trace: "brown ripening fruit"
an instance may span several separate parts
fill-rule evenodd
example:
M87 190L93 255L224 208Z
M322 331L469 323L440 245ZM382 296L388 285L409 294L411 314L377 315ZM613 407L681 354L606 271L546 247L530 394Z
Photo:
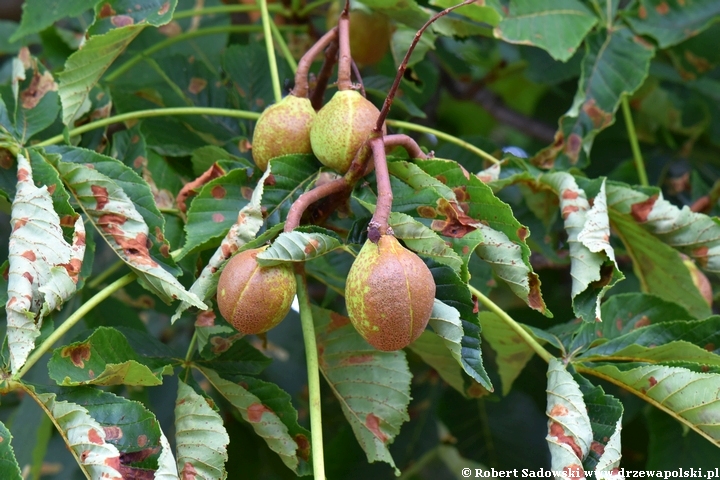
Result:
M390 351L404 348L417 339L425 329L432 311L436 287L431 273L428 268L417 255L402 246L393 235L382 235L377 244L367 240L353 264L347 277L345 293L347 309L351 320L356 329L365 340L379 350Z
M240 332L244 334L257 334L266 332L281 322L288 313L296 293L296 283L292 266L288 264L266 267L259 266L255 258L264 248L247 250L236 255L227 263L219 278L217 293L218 306L222 316Z
M252 154L256 165L264 172L267 168L268 162L273 158L290 154L307 154L312 153L310 141L310 130L316 115L309 99L288 95L279 102L272 105L263 111L256 124L252 142Z
M330 101L321 108L312 124L310 132L310 140L313 153L324 165L340 173L346 173L356 153L368 137L374 128L379 115L379 110L358 92L353 90L337 91Z

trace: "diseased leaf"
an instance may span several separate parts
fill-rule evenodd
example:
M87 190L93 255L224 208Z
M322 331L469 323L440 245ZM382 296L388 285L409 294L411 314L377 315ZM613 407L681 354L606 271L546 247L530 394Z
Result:
M700 373L684 368L659 364L652 365L633 363L615 364L588 364L584 366L587 372L619 385L665 411L715 444L720 444L720 393L717 388L720 379L718 373Z
M622 426L623 405L617 398L606 394L601 387L593 385L582 376L575 374L573 377L581 389L592 429L593 437L587 457L583 460L583 467L586 472L593 470L598 478L611 479L613 470L619 467L621 455L620 440L620 434Z
M425 257L430 258L439 263L449 266L459 274L463 264L462 258L450 247L442 240L438 234L418 221L408 215L396 212L392 212L389 219L389 225L393 230L395 236L402 241L410 249Z
M629 215L620 214L611 206L610 215L613 228L621 239L627 252L633 260L633 269L640 282L641 289L647 293L655 295L665 300L678 304L688 311L695 318L707 317L711 312L707 303L693 282L689 272L678 253L640 225Z
M279 399L286 410L289 403L289 397L271 384L248 378L244 379L253 382L255 387L275 390L272 395L263 399L259 398L243 386L243 379L236 381L230 381L223 378L215 371L203 368L201 371L217 391L230 402L233 407L237 408L244 420L252 426L255 432L267 442L269 448L278 454L285 465L299 475L311 473L307 462L310 452L309 433L298 426L297 429L303 431L294 436L289 432L288 427L283 421L278 413L265 403L269 400Z
M19 480L23 478L22 474L11 443L13 437L11 433L4 424L0 421L0 439L3 439L0 443L0 475L3 479L12 480Z
M497 355L496 361L502 386L502 395L507 396L510 392L512 385L534 354L534 352L522 338L494 313L483 311L478 315L482 328L482 335Z
M538 153L532 160L534 164L547 168L567 169L573 166L583 169L589 162L588 156L596 134L614 122L614 116L623 95L631 94L639 88L647 76L651 58L655 52L652 46L632 33L628 28L620 27L610 31L603 29L591 34L587 37L580 81L572 106L559 121L559 127L553 144Z
M578 46L598 20L592 11L578 0L550 0L542 2L531 0L513 0L510 4L508 13L494 30L495 37L511 43L517 43L537 46L549 52L554 59L566 62L574 53Z
M50 147L46 151L61 154L63 162L74 163L80 165L91 165L94 170L109 178L127 195L147 226L149 245L147 249L151 259L160 265L166 270L176 275L180 273L174 261L169 254L170 246L164 235L165 231L165 220L156 203L154 194L147 182L130 168L118 160L89 150L72 147ZM96 200L101 199L105 192L102 190L102 186L91 187Z
M665 301L658 297L651 295L638 293L612 295L602 306L601 311L604 321L600 324L584 324L578 328L573 328L573 341L567 344L567 351L577 351L582 347L586 348L613 339L637 329L648 325L677 320L692 320L693 318L686 310L677 304Z
M7 317L7 331L12 371L17 372L22 366L33 349L45 316L57 309L74 294L85 250L85 233L83 221L79 217L71 219L75 230L72 245L64 241L60 218L53 208L53 202L46 186L39 188L34 185L31 165L22 154L18 154L18 177L17 192L13 202L11 224L13 229L9 243L8 300L5 306Z
M593 436L591 424L581 390L571 374L566 369L562 361L554 358L549 361L548 371L547 398L548 434L546 438L550 450L551 460L551 469L555 471L575 471L582 468L582 461L589 453Z
M399 433L400 426L409 419L407 410L410 400L410 387L411 375L403 351L383 352L374 349L357 333L348 318L327 310L313 307L313 314L316 330L320 370L340 404L344 414L352 428L356 438L365 452L369 462L383 461L396 468L388 447Z
M720 5L712 0L697 0L690 2L682 0L639 0L623 17L637 33L649 35L656 39L662 49L678 43L701 32L713 22L720 13Z
M313 155L287 155L271 159L269 168L272 172L272 176L268 178L267 184L265 186L261 205L267 210L266 220L270 226L284 221L292 203L317 180L319 174L318 169L320 165Z
M261 203L262 203L266 180L271 177L272 163L258 182L253 192L249 203L240 209L235 224L231 226L225 237L189 290L189 292L206 301L216 293L218 277L215 273L220 271L221 266L236 252L245 245L252 241L264 223L264 218ZM183 312L194 304L190 302L183 301L178 307L171 319L172 323L179 318ZM207 306L202 308L206 310Z
M92 36L86 41L82 48L71 55L67 60L63 72L59 74L60 85L59 94L63 108L62 119L64 124L69 126L89 108L88 96L90 91L111 64L143 29L147 25L130 25L111 30L104 34Z
M281 233L275 240L269 248L257 255L256 260L261 266L271 266L286 262L304 262L326 254L332 251L343 247L342 239L333 232L324 228L314 227L306 232L304 226L289 232Z
M96 420L91 417L87 409L75 403L58 399L55 393L32 393L43 405L47 414L51 416L55 423L61 430L69 448L84 474L89 478L105 478L115 480L121 480L123 477L119 470L120 466L120 453L117 447L108 441L108 433Z
M549 186L558 194L565 229L567 233L571 264L573 309L575 314L586 322L594 323L597 319L601 319L601 300L605 293L618 281L624 278L617 265L613 249L609 242L610 234L610 227L604 180L591 208L584 190L580 189L572 175L564 172L544 174L539 181Z
M691 211L687 205L681 209L664 199L660 190L651 195L631 188L623 184L613 183L608 186L608 201L610 208L624 215L628 215L646 230L668 245L693 258L702 269L720 274L720 219Z
M212 367L213 371L227 378L232 378L233 375L250 374L256 375L261 372L271 363L271 359L249 344L245 339L235 338L214 337L209 340L207 348L200 352L203 360L196 359L196 363L206 369ZM235 337L242 336L237 331Z
M50 378L62 386L89 384L100 385L141 385L150 386L162 384L162 375L172 373L172 366L165 361L143 356L136 352L122 333L112 328L99 327L86 340L73 343L55 350L48 366Z
M167 24L172 18L174 10L177 4L177 0L104 0L95 4L95 20L87 32L91 35L95 35L105 33L113 29L129 25L145 23L156 26Z
M180 380L178 384L178 395L175 407L175 419L177 462L180 478L194 478L206 480L225 479L227 475L225 464L228 458L227 447L229 443L229 438L220 415L209 406L205 398L198 394L189 386Z
M120 453L119 464L116 468L125 478L143 478L148 475L152 475L158 464L163 435L156 417L141 403L90 387L77 387L62 390L57 396L56 401L66 401L85 409L88 413L103 429L107 443L115 446Z
M251 171L244 169L235 169L220 177L213 180L202 186L197 196L193 199L187 214L187 221L185 225L186 239L183 249L177 258L182 258L199 250L218 245L232 226L237 220L238 211L248 203L252 194L252 186L255 182Z
M165 435L161 430L160 444L161 450L158 460L158 468L154 474L154 480L179 480L176 462L169 442Z
M8 131L21 144L27 143L29 139L49 126L54 122L59 112L60 106L58 100L58 86L53 77L52 73L43 66L36 58L31 56L30 51L23 46L18 53L18 57L12 60L11 94L4 95L7 99ZM4 93L11 93L4 89Z
M192 292L187 292L177 280L151 257L148 248L149 229L143 218L128 195L113 179L84 164L60 161L54 164L63 180L96 228L121 259L136 273L142 285L168 303L176 298L201 308L207 308Z
M500 1L489 0L482 3L476 3L464 6L456 10L457 14L465 16L477 22L480 22L495 26L499 23L502 18L501 12ZM458 4L452 0L430 0L430 4L444 9Z

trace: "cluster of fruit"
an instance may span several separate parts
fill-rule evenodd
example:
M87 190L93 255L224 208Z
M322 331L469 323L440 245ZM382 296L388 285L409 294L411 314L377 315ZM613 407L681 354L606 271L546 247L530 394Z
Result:
M436 287L430 270L418 256L401 245L387 225L392 203L392 195L385 155L386 147L403 146L413 158L426 158L411 138L401 135L387 135L384 122L415 43L410 47L381 112L357 90L351 79L352 61L349 34L350 22L347 6L340 15L338 25L322 37L299 61L293 92L265 110L256 124L252 145L253 158L258 168L266 170L271 159L284 155L312 153L325 166L344 176L305 193L292 205L285 227L287 232L298 226L303 212L310 204L332 193L350 192L357 181L374 168L376 172L378 199L375 213L368 227L368 238L352 266L346 282L345 297L348 314L357 331L375 348L386 351L404 348L418 338L427 325L433 307ZM219 279L217 296L220 312L237 330L245 334L263 333L276 326L287 314L296 292L295 272L289 263L263 268L255 259L263 249L252 249L236 254L226 265ZM338 52L338 91L317 113L310 96L317 98L317 86L313 95L309 95L308 74L312 60L324 50ZM423 27L422 32L438 15Z

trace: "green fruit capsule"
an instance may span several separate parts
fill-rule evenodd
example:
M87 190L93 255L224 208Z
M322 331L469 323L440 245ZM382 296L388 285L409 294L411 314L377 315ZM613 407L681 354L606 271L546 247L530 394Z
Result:
M256 165L264 172L267 168L268 162L272 159L283 155L294 154L311 154L310 132L311 126L317 114L313 108L309 99L288 95L276 104L270 106L262 113L255 126L252 143L252 154Z
M353 90L337 91L330 101L319 111L310 131L310 140L313 153L324 165L340 173L346 173L357 152L373 130L378 119L379 111L375 106L358 92Z
M421 259L415 254L401 245L393 235L382 235L377 244L367 240L353 264L347 277L345 293L347 310L352 323L363 338L378 350L388 351L402 349L417 339L427 326L433 307L436 288L431 272Z
M273 328L283 320L289 311L296 292L296 283L292 265L284 264L268 267L261 267L256 260L256 256L265 249L250 249L235 255L226 265L219 278L217 292L218 305L221 315L239 331L244 334L256 334L263 333Z

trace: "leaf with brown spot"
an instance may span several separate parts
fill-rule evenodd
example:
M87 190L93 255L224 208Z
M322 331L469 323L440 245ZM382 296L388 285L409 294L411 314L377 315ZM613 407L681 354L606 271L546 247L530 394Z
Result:
M160 255L157 259L151 256L148 241L150 233L148 225L126 192L110 177L102 173L99 169L91 168L84 164L64 161L56 161L55 165L61 177L98 231L121 259L138 275L138 281L146 288L168 303L179 299L201 308L207 307L193 293L187 292L174 276L161 266L169 261ZM102 210L96 210L97 201L90 187L92 185L107 189L108 201ZM87 154L82 150L66 150L62 154L75 160ZM115 160L107 158L113 166L120 165L127 173L138 176Z
M561 471L571 465L580 465L589 452L593 436L591 424L581 390L571 374L567 372L562 361L554 358L549 361L548 369L547 398L548 434L546 438L551 456L551 470Z
M713 0L697 0L689 2L682 0L640 0L634 6L624 17L634 30L640 34L649 35L656 39L659 45L663 49L681 42L696 35L709 27L720 13L720 5Z
M309 227L300 227L290 232L283 232L277 237L270 247L259 254L256 259L261 266L271 266L286 262L305 262L344 247L344 243L338 235L331 231L320 227L311 226Z
M12 371L16 372L25 362L40 331L44 317L59 307L75 293L77 277L73 278L64 265L70 265L73 261L81 265L85 249L84 223L79 217L74 224L75 232L72 245L65 241L58 214L54 210L51 197L46 187L39 188L34 185L31 165L24 156L18 155L18 180L16 196L13 202L11 223L14 227L9 239L8 302L6 306L8 329L8 342Z
M655 55L654 48L650 45L636 41L635 35L629 28L618 26L610 30L602 29L588 35L585 40L586 44L582 67L582 73L573 104L569 110L559 119L555 142L538 153L532 160L535 165L547 168L567 169L573 166L584 168L589 162L589 153L596 135L602 130L614 122L614 117L623 95L631 94L639 88L647 76L651 58Z
M384 461L395 467L388 448L399 432L400 426L409 419L407 409L410 399L410 384L411 378L404 351L382 352L374 349L357 333L351 324L330 330L333 316L332 312L313 307L313 319L315 323L321 370L333 393L339 401L344 414L351 426L356 438L365 452L369 461ZM359 364L348 364L347 358L359 356L368 357L373 359Z

